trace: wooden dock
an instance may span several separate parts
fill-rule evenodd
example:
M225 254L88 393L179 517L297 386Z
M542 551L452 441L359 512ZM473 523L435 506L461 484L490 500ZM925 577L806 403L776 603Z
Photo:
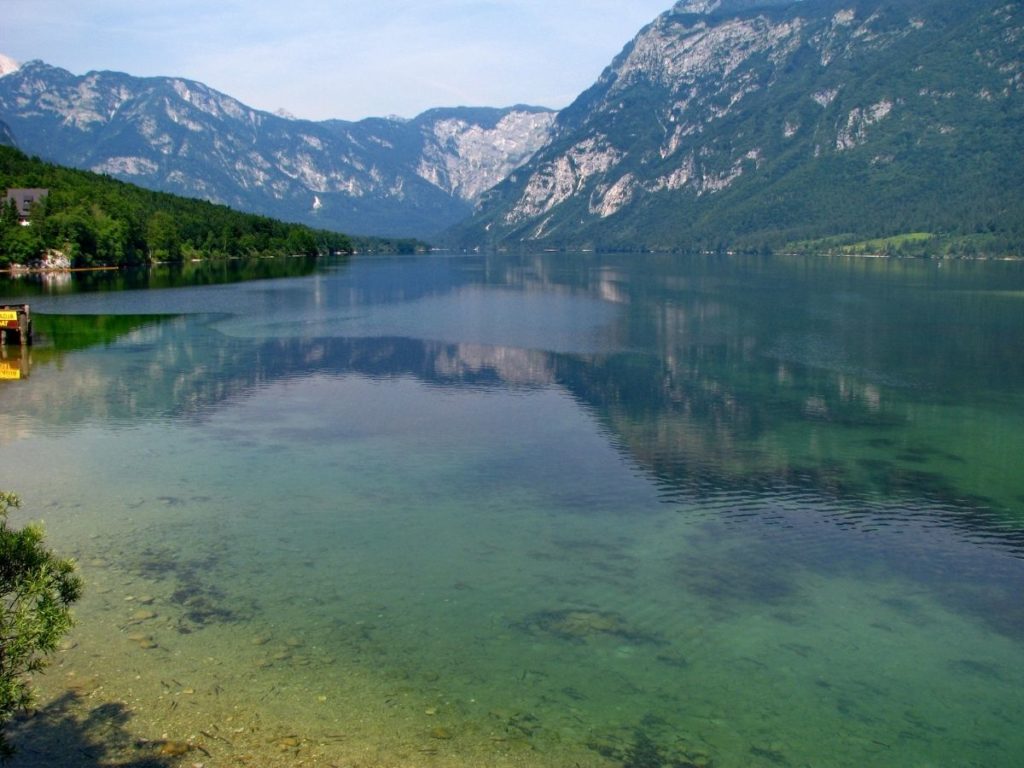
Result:
M23 305L0 305L0 346L5 346L9 344L18 344L24 346L32 345L32 324L29 304Z

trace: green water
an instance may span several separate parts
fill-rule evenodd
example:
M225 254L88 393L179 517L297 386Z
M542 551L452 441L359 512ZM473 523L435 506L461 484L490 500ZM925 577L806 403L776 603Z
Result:
M51 545L78 558L88 585L73 636L39 684L42 712L14 728L22 765L702 766L1016 766L1024 749L1024 336L1024 264L859 260L702 258L552 254L541 257L364 258L304 268L283 278L187 287L185 278L140 291L131 280L46 288L2 283L4 301L30 295L38 338L30 353L6 352L28 377L0 383L0 486L22 495L19 520L44 519Z

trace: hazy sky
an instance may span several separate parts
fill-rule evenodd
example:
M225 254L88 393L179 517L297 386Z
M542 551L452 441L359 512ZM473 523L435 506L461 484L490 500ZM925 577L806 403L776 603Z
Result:
M261 110L285 109L299 117L355 119L393 114L411 117L428 108L440 106L505 106L522 103L561 108L586 88L641 27L674 4L669 0L307 0L3 0L0 12L0 52L22 62L37 58L80 75L90 70L117 70L140 76L171 75L195 79Z

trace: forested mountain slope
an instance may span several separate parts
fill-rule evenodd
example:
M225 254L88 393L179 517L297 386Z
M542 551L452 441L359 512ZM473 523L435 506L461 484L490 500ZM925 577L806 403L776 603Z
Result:
M313 255L329 251L352 251L353 243L346 235L314 229L299 224L285 223L262 216L237 212L221 205L148 190L93 173L60 167L28 157L15 148L0 147L0 191L12 188L42 188L49 192L32 204L28 226L21 225L16 207L4 204L0 210L0 268L13 264L30 265L48 251L58 252L77 267L134 265L158 261L257 255Z
M449 235L459 245L639 247L698 249L851 249L914 253L1023 254L1024 238L1024 5L1004 0L802 0L686 0L640 31L590 89L558 115L550 143L483 198L476 215Z

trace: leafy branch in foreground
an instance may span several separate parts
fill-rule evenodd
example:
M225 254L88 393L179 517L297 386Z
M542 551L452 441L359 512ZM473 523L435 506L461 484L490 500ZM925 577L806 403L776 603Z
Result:
M73 625L70 607L81 595L82 583L72 560L59 558L43 546L43 531L40 525L30 525L16 531L7 526L8 510L21 506L16 494L0 491L0 760L10 757L13 750L4 737L2 729L12 716L30 706L33 697L27 676L44 668L47 655L55 650L59 641Z

